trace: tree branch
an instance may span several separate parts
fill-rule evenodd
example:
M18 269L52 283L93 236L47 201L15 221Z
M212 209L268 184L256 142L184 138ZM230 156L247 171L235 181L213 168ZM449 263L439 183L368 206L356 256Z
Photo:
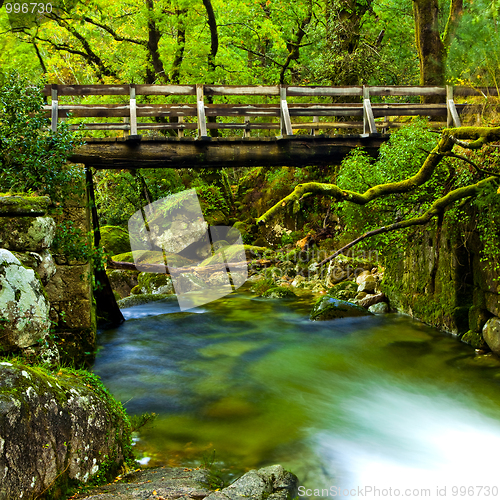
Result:
M427 223L434 217L442 214L447 206L456 201L478 195L485 186L490 183L499 179L495 176L491 176L475 184L453 190L443 197L435 201L428 210L418 217L402 221L367 232L349 243L319 263L320 267L331 261L336 257L363 240L375 235L382 234L398 230L417 225L422 225Z

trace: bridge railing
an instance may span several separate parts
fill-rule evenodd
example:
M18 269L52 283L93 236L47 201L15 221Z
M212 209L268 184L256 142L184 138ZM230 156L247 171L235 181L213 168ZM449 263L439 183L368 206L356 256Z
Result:
M208 130L241 130L243 137L250 137L253 130L269 131L274 130L281 136L292 136L296 130L309 132L314 135L322 129L360 128L365 133L372 134L398 124L390 121L388 117L424 116L439 120L438 126L462 126L460 117L467 103L456 104L455 96L498 95L497 88L480 88L425 86L361 86L339 87L317 86L242 86L196 85L132 85L46 85L43 92L51 101L44 107L51 118L51 128L56 131L58 120L71 119L71 128L76 129L83 123L84 130L119 131L134 138L140 138L139 132L145 130L175 131L178 137L183 137L186 130L195 130L198 138L208 137ZM401 102L376 102L393 97L410 100L427 96L437 96L443 103L433 104ZM118 96L126 102L91 104L84 102L88 96ZM86 122L90 118L104 119L121 118L121 122ZM157 102L138 102L138 96L146 96L141 99ZM296 102L306 98L319 102ZM255 103L256 96L266 102ZM63 103L68 97L72 100ZM228 103L229 99L238 101ZM178 102L171 102L172 97Z

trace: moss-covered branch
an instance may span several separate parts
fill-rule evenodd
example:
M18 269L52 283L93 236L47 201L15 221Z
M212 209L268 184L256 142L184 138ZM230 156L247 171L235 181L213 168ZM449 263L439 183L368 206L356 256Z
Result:
M364 205L375 199L393 194L410 192L423 185L431 178L442 158L449 155L455 145L470 149L476 149L489 142L500 140L500 127L493 128L483 127L462 127L445 129L438 144L428 155L418 172L414 175L402 181L377 185L362 193L341 189L335 184L311 182L297 185L289 195L277 203L256 220L256 224L264 224L272 218L284 207L313 194L318 194L332 198L338 202L347 201L360 205ZM472 141L466 143L464 140Z
M341 248L334 253L323 260L319 265L321 266L329 262L333 259L358 243L370 237L398 230L417 225L421 225L425 224L435 217L444 212L445 208L456 201L466 198L477 196L486 185L494 181L499 181L495 175L479 181L478 183L455 189L441 198L437 199L427 211L417 217L402 221L367 232Z

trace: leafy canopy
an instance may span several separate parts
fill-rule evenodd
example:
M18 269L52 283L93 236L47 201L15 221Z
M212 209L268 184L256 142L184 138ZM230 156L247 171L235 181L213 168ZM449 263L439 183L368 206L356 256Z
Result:
M82 169L65 163L74 147L80 144L80 139L61 121L56 132L50 131L50 121L43 110L44 102L40 84L33 84L23 77L11 72L0 84L0 190L4 191L34 193L50 196L53 201L60 201L66 193L74 192L76 186L82 186L83 174Z

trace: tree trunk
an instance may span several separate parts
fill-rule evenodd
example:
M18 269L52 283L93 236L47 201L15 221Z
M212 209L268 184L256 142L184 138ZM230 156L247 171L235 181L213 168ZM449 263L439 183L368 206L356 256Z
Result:
M438 17L439 9L438 0L413 0L413 9L415 25L416 42L420 63L420 85L444 85L445 81L445 66L446 54L445 47L441 39L438 23ZM426 98L425 102L439 102L439 97Z

